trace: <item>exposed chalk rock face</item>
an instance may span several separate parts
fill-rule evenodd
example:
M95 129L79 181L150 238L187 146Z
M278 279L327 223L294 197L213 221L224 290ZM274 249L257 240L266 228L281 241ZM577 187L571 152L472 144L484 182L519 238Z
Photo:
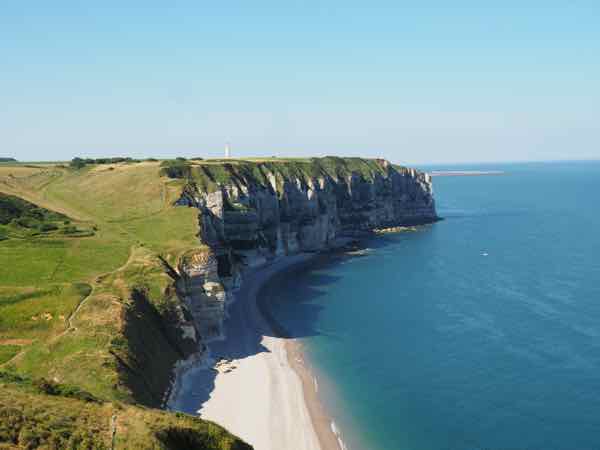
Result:
M243 266L258 266L277 256L324 250L335 245L337 238L355 236L373 229L430 223L437 220L430 175L412 169L395 166L384 160L365 160L358 158L329 158L317 158L301 163L290 162L258 163L244 162L215 164L199 167L185 189L178 204L199 208L200 240L207 247L190 252L182 258L179 268L181 278L177 283L178 291L182 292L187 306L195 321L202 340L221 334L227 303L233 298L231 293L241 282L240 272Z
M368 174L351 172L334 177L326 173L313 177L304 174L294 177L286 177L279 173L267 172L263 180L242 175L234 176L211 192L187 190L180 203L200 208L201 241L214 248L228 248L239 254L252 250L268 255L287 254L302 251L317 251L327 247L337 237L381 227L427 223L437 220L430 176L414 169L396 168L386 161L380 161L380 170ZM235 172L235 165L229 168Z
M223 285L219 271L218 257L214 254L210 248L200 248L186 253L181 259L179 266L180 277L176 283L177 289L193 319L201 338L205 341L210 338L222 335L222 326L226 311L226 306L230 296Z

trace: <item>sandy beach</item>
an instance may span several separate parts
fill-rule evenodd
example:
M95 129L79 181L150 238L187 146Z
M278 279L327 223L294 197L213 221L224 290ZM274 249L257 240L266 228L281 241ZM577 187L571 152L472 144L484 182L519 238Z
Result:
M248 269L244 275L242 287L236 294L236 301L229 307L229 317L225 323L226 337L222 340L209 343L209 357L206 362L186 370L181 374L169 408L199 415L203 418L220 424L252 445L258 450L337 450L342 448L331 426L331 421L319 401L313 376L303 360L300 344L295 340L282 337L282 332L268 315L263 315L257 303L257 296L262 286L274 275L310 261L314 254L301 254L278 259L258 269Z

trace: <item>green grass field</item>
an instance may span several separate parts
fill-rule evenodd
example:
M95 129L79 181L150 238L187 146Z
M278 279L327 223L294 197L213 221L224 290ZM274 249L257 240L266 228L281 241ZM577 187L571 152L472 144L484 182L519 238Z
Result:
M114 381L103 364L110 341L121 329L117 319L106 325L101 317L112 308L117 316L129 301L129 291L132 286L142 284L149 287L154 298L159 299L169 280L164 274L156 256L163 255L174 262L182 252L199 245L197 237L197 211L172 206L183 188L183 180L172 180L158 175L158 163L139 163L135 164L96 165L77 170L50 165L3 164L0 168L0 194L16 196L34 204L62 227L47 233L32 232L33 228L19 227L13 222L2 225L8 238L0 241L0 353L3 367L37 376L51 375L58 380L80 378L78 382L97 394L121 396L119 392L112 393L104 380ZM74 333L64 333L69 327L67 320L84 299L77 318L90 316ZM61 232L65 222L87 233L65 234ZM91 347L98 353L98 363L89 357ZM99 331L92 326L95 321L103 323ZM94 312L94 304L103 305Z

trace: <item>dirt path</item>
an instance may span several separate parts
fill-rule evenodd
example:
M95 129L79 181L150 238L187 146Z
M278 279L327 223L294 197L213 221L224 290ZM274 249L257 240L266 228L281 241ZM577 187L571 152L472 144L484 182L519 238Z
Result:
M93 296L95 288L100 283L96 280L101 280L117 272L122 270L126 267L133 261L135 254L135 246L131 246L128 259L123 265L116 269L112 271L96 276L96 279L90 285L92 288L89 294L81 300L75 309L71 313L67 319L67 327L65 331L57 336L55 337L58 338L68 331L76 329L72 322L74 318L84 305L87 300Z

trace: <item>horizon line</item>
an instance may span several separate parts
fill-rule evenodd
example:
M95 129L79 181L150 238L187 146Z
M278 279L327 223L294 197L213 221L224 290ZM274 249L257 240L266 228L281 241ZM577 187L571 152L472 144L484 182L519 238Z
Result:
M570 162L596 162L600 161L600 157L568 159L569 158L549 159L513 160L476 161L478 160L435 162L408 162L397 163L387 158L377 157L357 157L367 159L385 159L395 164L407 165L411 165L415 166L420 165L428 166L439 165L447 165L454 166L463 164L466 165L482 165L505 164L547 163ZM314 158L312 157L321 158L328 156L335 156L343 158L350 158L358 156L342 156L337 155L315 156L268 156L257 156L231 157L230 160L259 159L257 158L287 159L296 158L301 159ZM21 163L38 163L51 164L68 163L72 160L20 160L14 157L15 161L0 161L0 164ZM138 158L130 156L121 155L117 156L106 156L101 158L119 157L130 158L137 160L144 159L155 159L161 161L175 159L178 157L154 157L150 156L142 158ZM225 157L206 157L205 160L216 159L229 159ZM85 159L89 157L74 156L72 159L79 157ZM7 156L3 158L14 158ZM185 159L190 159L194 157L188 157ZM93 157L89 159L99 159Z

